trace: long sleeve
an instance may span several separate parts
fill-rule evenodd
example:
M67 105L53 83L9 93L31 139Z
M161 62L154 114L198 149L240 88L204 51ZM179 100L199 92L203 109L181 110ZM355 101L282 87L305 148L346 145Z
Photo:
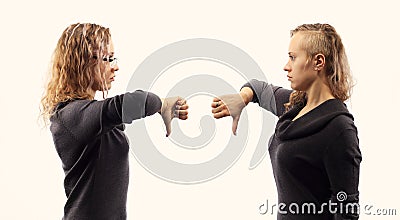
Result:
M64 208L64 219L126 219L126 206L129 177L129 143L124 131L123 123L132 123L132 121L158 112L161 107L161 101L158 96L149 92L139 90L115 96L101 101L91 100L77 100L61 103L56 108L55 113L51 118L51 130L55 146L61 160L65 174L64 185L67 201Z
M259 106L269 111L279 117L285 112L284 104L289 102L289 98L292 91L287 89L269 84L263 81L255 80L257 79L253 79L248 82L241 87L248 87L252 89L254 94L252 102L260 104Z
M161 101L158 96L152 93L139 90L115 96L101 101L91 100L76 100L71 103L67 103L65 107L61 108L52 119L52 122L56 120L60 122L59 125L63 126L78 143L86 143L90 142L99 136L109 131L115 127L124 123L130 123L134 120L142 118L153 114L160 110L161 106Z
M331 201L337 203L337 211L334 218L336 220L342 220L349 219L353 220L358 219L359 215L358 212L360 211L358 206L359 198L358 186L359 182L359 176L360 164L362 159L357 134L356 128L347 128L339 134L335 142L328 147L325 153L325 157L324 161L330 184L332 193L331 197Z

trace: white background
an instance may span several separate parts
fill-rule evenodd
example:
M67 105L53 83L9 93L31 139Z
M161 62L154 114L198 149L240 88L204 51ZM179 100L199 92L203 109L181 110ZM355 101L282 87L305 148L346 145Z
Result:
M110 27L118 57L120 70L109 96L123 93L134 70L147 56L161 47L180 40L200 37L218 39L231 43L244 50L258 63L270 82L288 87L283 67L286 61L290 30L303 23L331 23L341 35L346 48L353 73L357 83L349 106L354 116L359 130L360 146L363 154L359 191L362 205L371 205L375 208L397 209L397 215L400 215L400 207L396 199L400 196L398 175L399 159L398 124L399 93L397 87L399 79L399 15L396 1L246 1L129 1L72 1L3 1L0 17L1 26L0 45L1 50L0 135L0 219L61 219L65 200L61 162L55 150L50 133L46 128L42 129L38 123L39 107L45 76L52 52L61 33L68 25L78 22L91 22ZM164 181L150 174L131 156L130 164L131 174L128 199L128 219L276 219L270 213L263 216L258 213L258 207L268 199L270 204L276 202L276 191L268 155L255 170L249 170L248 165L256 145L250 140L241 157L231 169L214 180L199 185L179 185ZM189 134L198 131L199 117L193 113L193 117L183 124ZM377 216L362 214L361 219L397 219L399 216ZM158 115L148 119L148 123L162 127L161 119ZM161 131L151 136L159 142L169 142ZM261 109L250 105L248 111L255 113L253 119L257 120ZM256 124L250 132L254 137L260 134ZM230 118L216 122L230 126ZM209 111L207 102L199 112ZM225 142L226 135L222 134L220 139ZM203 153L199 161L207 160ZM166 155L171 154L170 150L164 149ZM216 151L210 150L209 154L216 155ZM189 155L195 162L197 156ZM209 67L210 74L217 74ZM193 105L200 109L201 105ZM237 86L244 82L238 81ZM161 82L159 89L163 89Z

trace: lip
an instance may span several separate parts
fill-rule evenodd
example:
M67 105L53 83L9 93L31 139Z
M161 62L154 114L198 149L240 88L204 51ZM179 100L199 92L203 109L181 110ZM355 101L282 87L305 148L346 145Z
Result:
M111 76L110 81L114 81L115 80L113 76L112 78Z
M291 81L292 77L291 77L288 75L287 74L288 80L289 81Z

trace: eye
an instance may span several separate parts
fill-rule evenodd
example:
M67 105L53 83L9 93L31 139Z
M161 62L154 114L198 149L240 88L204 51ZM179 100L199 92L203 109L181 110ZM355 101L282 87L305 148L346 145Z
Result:
M291 55L289 55L289 59L292 61L296 60L295 59L295 57Z
M105 57L104 56L103 61L113 62L116 58L112 57L107 57L109 58Z

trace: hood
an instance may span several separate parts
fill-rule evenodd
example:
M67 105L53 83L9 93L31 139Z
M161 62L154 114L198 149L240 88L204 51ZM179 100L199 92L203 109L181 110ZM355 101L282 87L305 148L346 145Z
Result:
M300 111L304 106L296 106L281 116L277 123L277 126L275 132L276 136L281 140L289 140L309 136L313 134L318 132L326 126L331 120L340 115L344 115L348 117L353 121L355 121L353 117L349 112L345 104L341 100L335 99L331 99L324 102L304 115L300 117L293 122L292 119L297 116Z

